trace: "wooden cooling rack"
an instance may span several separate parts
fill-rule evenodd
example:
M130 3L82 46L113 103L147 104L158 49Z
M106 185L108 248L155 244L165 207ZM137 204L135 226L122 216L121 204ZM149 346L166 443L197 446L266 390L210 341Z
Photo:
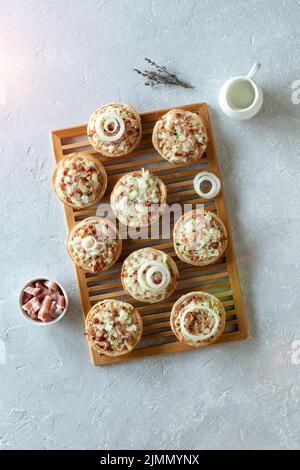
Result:
M175 107L198 113L205 123L208 133L209 141L206 153L196 165L184 165L174 166L162 158L154 149L151 138L155 122L171 108L141 114L143 133L141 142L137 149L127 156L115 158L105 157L93 150L88 141L86 133L86 125L56 130L51 133L54 155L57 163L65 155L78 151L89 151L103 163L108 176L108 186L104 197L100 203L109 203L109 196L114 185L119 178L128 172L143 168L152 170L165 182L168 192L167 203L191 204L193 209L196 204L204 204L205 208L218 214L227 226L228 234L228 243L225 256L216 263L205 267L195 267L182 262L177 258L171 239L123 239L123 250L120 258L113 268L102 273L91 274L85 273L79 268L75 266L84 317L86 316L92 305L105 298L114 298L120 300L126 300L139 309L143 318L144 328L142 340L130 354L117 357L101 355L91 349L92 362L96 365L101 365L124 361L155 355L191 350L191 348L179 342L171 330L169 320L172 305L180 296L191 291L202 290L213 294L221 300L226 310L226 330L216 343L246 339L248 335L248 327L241 292L225 202L222 190L216 199L208 201L199 197L193 189L193 177L200 171L210 171L221 177L214 146L207 104L201 103ZM150 305L139 302L127 295L123 290L120 278L120 272L123 261L131 251L149 246L164 250L176 261L180 272L178 287L173 296L162 302ZM69 231L79 221L96 214L97 206L78 211L64 205L67 224ZM128 228L120 224L120 234L125 234Z

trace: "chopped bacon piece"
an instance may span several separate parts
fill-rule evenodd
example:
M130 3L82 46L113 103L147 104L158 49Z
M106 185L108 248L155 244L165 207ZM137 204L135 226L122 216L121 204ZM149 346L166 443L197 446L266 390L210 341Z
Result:
M32 319L37 320L38 316L37 312L38 312L41 306L40 302L34 297L31 299L22 306L22 308L26 313L26 314L32 318Z
M66 304L65 297L62 295L58 295L58 299L57 304L59 307L63 309L64 308Z
M35 296L39 294L40 293L42 289L39 287L35 287L27 286L24 290L24 292L33 296Z
M63 312L64 308L62 308L58 306L56 301L52 300L50 296L46 296L45 298L42 306L38 313L38 317L41 321L48 322L53 320L59 317Z
M46 287L48 288L50 292L54 292L59 291L59 289L57 285L54 281L49 281L45 282Z
M44 308L42 306L38 313L38 319L44 322L48 322L52 320L53 318L51 313Z
M56 316L54 317L59 317L63 312L64 309L58 306L57 306L56 310L54 315Z
M32 310L35 312L36 312L40 309L41 305L40 302L35 298L33 298L30 300L25 304L22 307L25 311Z
M48 311L50 310L52 302L52 300L51 296L47 295L46 295L44 299L42 304L42 308L43 308Z
M51 308L49 312L46 313L49 313L51 316L51 320L53 320L57 318L57 317L61 315L57 313L57 306L56 302L52 302L52 304ZM46 321L48 321L47 319ZM54 304L56 305L53 305Z
M36 287L39 287L44 288L45 286L45 285L44 281L37 281L35 284Z
M50 310L53 302L51 296L47 295L46 295L44 299L41 307L38 313L38 317L40 320L45 322L50 321L53 319Z
M28 309L26 312L26 314L34 320L38 320L38 316L36 312L35 313L33 309Z

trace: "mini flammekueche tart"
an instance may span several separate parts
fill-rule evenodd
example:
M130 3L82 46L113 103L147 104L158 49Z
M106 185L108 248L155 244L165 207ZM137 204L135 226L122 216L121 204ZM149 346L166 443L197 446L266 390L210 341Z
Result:
M195 113L179 109L173 109L168 112L157 121L153 130L152 141L155 148L165 159L174 164L188 164L198 161L206 150L208 139L206 128L201 118Z
M212 212L199 209L195 209L183 215L175 224L173 234L174 246L177 256L183 261L190 264L198 266L202 266L216 262L223 254L227 245L227 231L225 225L217 215Z
M107 176L103 165L93 156L86 152L79 152L70 154L62 158L57 164L54 170L52 178L52 185L55 192L61 201L65 204L75 209L81 209L86 208L100 201L104 194L107 186Z
M167 192L166 186L159 177L147 170L142 169L141 171L136 171L125 174L117 182L112 191L110 200L112 209L117 218L124 224L133 227L144 227L156 221L162 213L165 207Z
M95 216L88 218L74 226L69 235L67 245L69 253L75 264L83 269L84 271L92 273L99 272L109 269L118 259L121 253L122 247L122 241L116 227L108 218Z
M117 356L129 353L137 344L141 338L143 330L143 325L141 316L138 311L129 303L112 299L109 299L101 301L94 305L88 314L85 321L86 327L86 335L89 343L94 350L101 354L112 356Z
M98 108L91 116L87 128L87 134L90 142L94 149L95 149L103 155L110 157L116 157L126 155L133 151L138 145L141 139L142 133L141 120L139 115L134 108L127 104L119 103L110 103Z
M223 332L225 327L226 314L222 303L213 295L203 292L198 291L189 293L179 298L173 306L170 319L171 327L174 333L179 340L192 347L199 347L207 345L216 341Z
M135 251L127 257L123 264L121 274L121 279L124 289L134 298L142 302L155 303L170 297L176 288L179 275L176 264L169 255L159 250L150 247Z

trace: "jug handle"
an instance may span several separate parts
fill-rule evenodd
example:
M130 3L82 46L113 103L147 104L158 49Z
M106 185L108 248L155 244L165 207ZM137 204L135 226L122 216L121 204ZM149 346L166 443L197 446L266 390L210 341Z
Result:
M261 67L261 64L257 62L255 63L254 63L251 69L247 75L247 78L252 79L253 79Z

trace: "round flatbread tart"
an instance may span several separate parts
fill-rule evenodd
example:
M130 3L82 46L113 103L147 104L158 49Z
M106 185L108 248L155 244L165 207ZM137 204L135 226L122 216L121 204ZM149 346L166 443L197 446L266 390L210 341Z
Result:
M111 157L116 157L128 154L136 148L141 139L142 133L141 120L139 114L130 105L121 103L110 103L99 108L91 116L87 128L87 134L92 147L104 155Z
M89 343L94 350L101 354L112 356L118 356L127 354L137 345L141 338L143 330L143 325L141 316L138 311L129 303L111 299L101 301L94 305L88 314L85 321L86 329L86 335Z
M52 185L55 192L61 201L65 204L75 209L82 209L90 206L100 201L104 194L107 186L107 176L103 165L93 156L86 152L79 152L70 154L62 158L55 167L52 178Z
M173 109L164 115L157 121L153 130L152 141L155 148L165 159L174 164L188 164L197 161L201 158L207 147L208 138L206 128L201 118L195 113L179 109Z
M68 239L68 251L75 264L83 269L84 271L92 273L99 272L109 269L118 259L121 253L122 247L122 242L117 229L113 223L108 218L102 217L90 217L79 223L71 230Z
M174 333L179 340L192 347L201 347L213 343L220 337L224 330L225 326L226 314L222 303L213 295L198 291L187 294L179 298L173 306L170 319L171 327Z
M113 189L110 200L112 209L117 218L124 224L133 227L141 227L146 226L156 221L162 213L165 207L167 194L167 190L165 185L159 177L147 170L142 169L141 171L136 171L126 174L120 178Z
M174 246L177 256L183 261L190 264L198 266L204 266L216 262L223 254L227 245L227 231L225 226L221 219L214 213L200 209L196 209L185 214L176 222L173 233Z
M179 274L176 264L169 255L162 251L151 248L144 248L131 253L126 259L123 264L121 274L121 280L125 291L137 300L142 302L153 303L161 301L172 295L176 288Z

